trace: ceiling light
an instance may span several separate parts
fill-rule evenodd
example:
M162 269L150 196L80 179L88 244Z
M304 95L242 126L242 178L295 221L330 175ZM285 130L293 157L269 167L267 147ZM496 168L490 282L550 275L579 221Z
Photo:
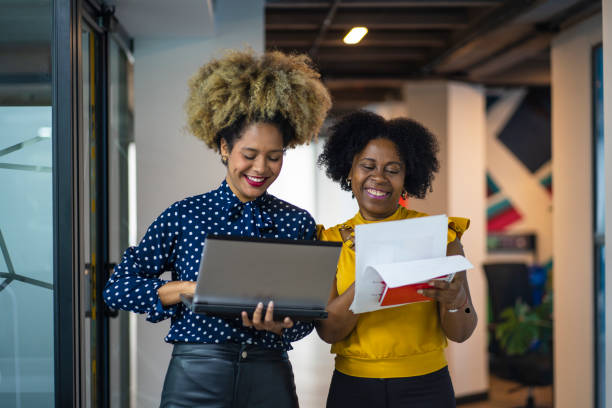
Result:
M39 129L38 127L37 135L42 138L51 138L52 132L52 128L50 127L40 127Z
M367 34L368 30L366 27L353 27L346 35L343 40L345 44L355 44L359 43L366 34Z

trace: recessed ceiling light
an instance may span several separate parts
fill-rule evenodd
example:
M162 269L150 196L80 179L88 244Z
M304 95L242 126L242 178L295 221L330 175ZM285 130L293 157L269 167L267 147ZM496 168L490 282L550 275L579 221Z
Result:
M37 135L42 138L51 138L52 134L52 128L50 127L40 127L39 129L38 127Z
M365 27L353 27L346 35L343 40L345 44L356 44L360 42L367 33L368 31L369 30Z

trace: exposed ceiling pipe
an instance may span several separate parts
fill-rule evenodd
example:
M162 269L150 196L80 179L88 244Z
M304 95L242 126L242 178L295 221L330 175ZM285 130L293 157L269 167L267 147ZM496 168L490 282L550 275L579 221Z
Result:
M314 41L309 53L312 58L314 58L318 51L325 35L330 26L335 15L341 0L335 0L332 4Z

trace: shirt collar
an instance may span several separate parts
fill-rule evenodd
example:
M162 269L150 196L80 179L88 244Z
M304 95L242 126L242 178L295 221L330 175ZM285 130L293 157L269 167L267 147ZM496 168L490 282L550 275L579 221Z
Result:
M380 222L400 220L405 218L405 212L407 211L405 207L398 205L398 207L394 213L386 218L385 219L373 221L374 220L366 220L362 215L359 210L353 218L356 225L361 224L367 224Z
M221 184L217 190L218 195L219 195L221 200L228 202L233 204L237 202L244 204L253 203L260 206L267 201L269 195L266 190L263 194L255 199L244 203L237 197L231 189L226 180L224 179Z
M243 202L236 196L229 186L226 180L223 181L217 190L218 197L223 203L222 210L231 218L236 216L241 217L252 218L256 226L259 230L274 228L274 223L264 204L268 201L269 194L266 192L254 200Z

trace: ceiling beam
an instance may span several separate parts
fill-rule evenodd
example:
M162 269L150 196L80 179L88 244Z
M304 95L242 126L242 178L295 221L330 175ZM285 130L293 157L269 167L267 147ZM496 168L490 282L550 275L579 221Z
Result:
M472 77L468 80L490 86L546 86L550 85L550 65L548 60L544 61L536 59L534 60L525 61L519 65L502 72L497 73L491 76Z
M448 41L448 33L441 31L418 32L412 31L378 31L374 30L369 32L360 43L352 46L356 48L361 47L377 46L394 47L442 47L446 45ZM316 34L314 32L298 31L266 31L266 45L270 47L287 47L306 48L313 42ZM349 47L341 41L346 32L344 31L329 31L321 41L320 46L336 46Z
M265 27L267 31L282 30L290 31L303 30L318 31L325 18L326 14L324 11L303 10L298 13L292 10L284 10L280 12L276 10L268 10L265 14Z
M509 47L519 39L523 38L533 33L533 26L524 24L513 24L511 25L501 26L497 29L490 32L472 41L468 44L457 51L451 56L437 66L435 72L448 74L464 72L469 68L495 54L498 50Z
M477 38L504 25L506 25L518 16L539 3L546 0L507 0L503 5L485 14L480 18L472 23L466 28L455 35L453 40L449 47L436 55L426 64L422 67L423 73L429 73L435 70L442 62Z
M351 46L337 47L332 46L330 47L321 47L315 59L344 59L348 60L363 59L363 54L369 58L373 58L379 60L389 56L405 56L411 59L425 59L429 54L428 49L411 47L402 48L394 47L349 47ZM306 48L295 48L288 49L281 47L275 47L280 51L288 53L292 51L300 53L305 53L309 50Z
M363 48L340 49L342 48L328 48L320 50L316 57L317 61L321 62L325 61L336 62L360 62L375 61L381 63L391 63L403 61L425 61L429 53L408 48L404 50L379 48L379 47L365 49Z
M334 79L335 78L361 78L368 77L373 79L390 78L413 78L420 75L418 69L420 65L412 62L408 62L391 64L384 62L377 61L373 62L361 61L348 62L340 61L320 61L316 64L324 78Z
M355 26L366 26L370 30L452 30L468 28L468 15L464 12L459 11L443 13L439 11L400 12L391 10L380 10L375 13L368 11L347 11L337 14L329 27L330 30L347 30ZM266 12L266 27L267 31L280 30L318 30L327 13L309 11L299 13L277 12Z
M548 21L542 24L538 24L538 29L551 32L558 32L580 22L601 11L602 3L600 0L583 0L576 3L570 7L557 13Z
M480 62L476 66L466 70L470 77L482 77L491 76L515 66L522 62L534 57L546 50L550 45L553 35L549 33L541 34L530 33L532 34L518 41L510 46L499 51L485 60Z
M524 14L516 20L516 23L500 27L474 40L440 64L437 68L437 72L463 72L476 76L491 75L530 58L548 48L551 37L563 27L575 21L580 21L599 11L601 6L600 2L588 0L576 3L562 10L552 9L555 14L544 15L540 10L550 3L540 4L527 12L526 14L540 12L540 19L546 19L538 24L536 19L529 24L523 22Z
M451 13L443 13L439 11L429 12L421 11L417 12L411 11L405 12L391 11L374 13L370 11L368 12L344 12L338 15L332 25L333 29L349 29L356 25L362 25L367 27L371 30L377 29L381 30L448 29L461 29L467 26L468 17L466 13L459 11Z
M566 7L553 7L554 0L332 0L268 0L266 8L266 45L268 49L279 49L287 51L308 52L317 41L316 55L313 59L328 84L338 84L340 80L356 83L370 83L445 78L485 84L547 84L550 76L547 51L552 37L559 30L599 11L601 6L598 0L565 0ZM368 26L369 33L359 44L351 46L343 44L342 38L350 28L358 25ZM323 22L335 4L334 14L322 32ZM526 76L522 81L519 72Z

